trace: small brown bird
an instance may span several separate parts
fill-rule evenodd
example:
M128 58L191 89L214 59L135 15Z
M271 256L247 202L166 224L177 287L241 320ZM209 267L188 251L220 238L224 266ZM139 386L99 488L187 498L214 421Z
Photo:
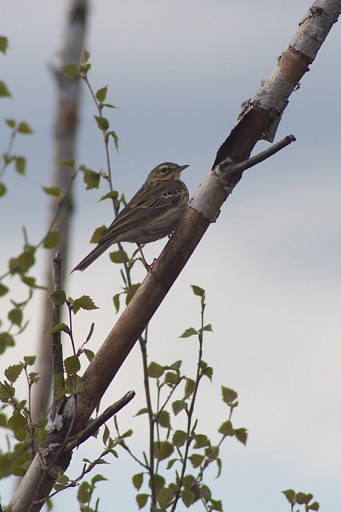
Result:
M132 242L138 245L155 241L169 235L174 229L184 212L189 198L188 188L180 179L180 173L189 166L165 162L154 168L149 174L145 182L124 209L120 212L106 231L102 234L97 245L72 271L78 270L83 271L107 249L113 244L119 242Z

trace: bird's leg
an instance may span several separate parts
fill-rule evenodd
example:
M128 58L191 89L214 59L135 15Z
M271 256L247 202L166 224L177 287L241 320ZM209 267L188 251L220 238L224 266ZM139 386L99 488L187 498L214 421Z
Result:
M148 272L151 271L152 267L154 261L150 266L147 262L144 256L142 249L142 245L138 243L137 244L137 245L141 255L143 263L145 267Z

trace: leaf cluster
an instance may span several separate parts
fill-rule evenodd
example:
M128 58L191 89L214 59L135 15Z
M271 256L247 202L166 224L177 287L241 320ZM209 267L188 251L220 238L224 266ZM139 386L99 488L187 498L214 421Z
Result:
M319 503L316 501L312 501L314 495L310 493L296 492L292 489L288 489L283 491L282 491L291 506L291 512L293 512L296 506L303 506L305 512L314 511L318 511L320 507ZM299 512L300 508L296 508L296 512Z
M18 442L12 446L8 437L8 450L5 452L0 449L0 479L13 474L19 476L23 475L27 469L31 461L37 445L45 436L45 431L46 419L33 424L31 416L30 409L31 387L40 380L37 372L29 371L29 367L34 365L36 356L25 356L22 362L7 367L4 372L5 379L0 382L0 400L1 404L0 423L0 427L10 430ZM16 396L15 384L24 371L29 391L29 399L19 400ZM9 413L5 412L7 408L11 409Z
M122 438L120 444L144 470L133 475L132 481L137 492L135 499L140 510L150 501L151 510L160 511L170 510L176 512L179 500L187 508L199 501L203 503L205 510L222 510L222 502L214 498L205 478L208 469L215 465L217 478L221 475L222 463L220 456L220 446L227 437L234 437L245 445L247 440L247 432L245 428L234 428L231 419L234 408L238 406L237 393L232 389L222 386L222 398L228 409L227 419L217 428L218 439L214 441L208 435L198 429L199 419L193 416L200 382L205 377L212 381L213 369L202 359L204 334L212 331L212 325L204 323L205 291L197 286L192 286L193 293L200 298L201 310L201 325L197 328L189 327L179 338L186 339L194 337L198 340L198 359L195 375L191 376L182 373L182 361L178 360L168 365L163 365L154 361L147 364L146 339L140 341L145 369L146 406L137 412L136 416L148 416L151 444L143 453L143 459L133 453L126 439ZM154 382L156 389L156 403L152 406L150 389ZM183 424L182 428L174 428L172 423ZM141 492L145 483L149 487L149 491ZM120 435L116 419L118 439Z

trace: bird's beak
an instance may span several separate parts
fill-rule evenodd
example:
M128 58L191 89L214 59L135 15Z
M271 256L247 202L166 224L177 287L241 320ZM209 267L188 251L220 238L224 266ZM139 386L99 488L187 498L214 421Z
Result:
M177 171L180 172L181 172L185 169L189 167L189 165L181 165L183 166L178 166Z

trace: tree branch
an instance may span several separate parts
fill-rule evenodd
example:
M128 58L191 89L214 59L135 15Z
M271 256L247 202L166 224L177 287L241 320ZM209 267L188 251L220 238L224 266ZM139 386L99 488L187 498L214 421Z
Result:
M65 447L65 451L71 451L78 446L83 443L90 437L107 421L116 414L125 406L135 397L135 391L129 391L119 400L110 406L99 416L93 420L91 422L87 427L78 434L69 440Z
M296 139L293 135L289 135L278 142L269 147L269 148L254 156L241 162L235 163L229 158L217 165L213 171L217 177L219 182L223 187L227 194L231 193L233 189L230 185L230 183L234 182L236 177L240 178L244 171L260 163L269 158L296 140Z

